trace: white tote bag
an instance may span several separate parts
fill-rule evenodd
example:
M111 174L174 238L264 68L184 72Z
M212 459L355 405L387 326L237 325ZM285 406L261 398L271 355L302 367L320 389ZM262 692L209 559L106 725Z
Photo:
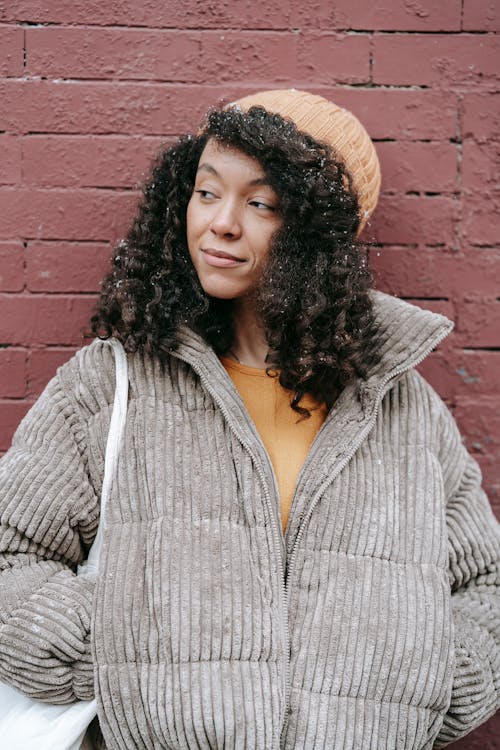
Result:
M0 683L0 740L1 746L10 750L78 750L83 747L84 737L87 728L97 712L96 701L81 701L64 705L52 705L34 700L5 684ZM107 442L101 500L100 523L96 537L89 551L88 559L78 568L77 575L95 579L97 574L103 534L103 525L104 513L116 465L121 438L125 424L128 398L128 382L126 354L120 342L114 338L106 341L113 347L115 355L116 384L113 410Z

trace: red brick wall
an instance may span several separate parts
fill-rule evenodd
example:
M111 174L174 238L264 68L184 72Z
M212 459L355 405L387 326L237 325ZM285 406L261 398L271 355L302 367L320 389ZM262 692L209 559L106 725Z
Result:
M89 3L78 0L14 0L0 5L0 100L0 451L7 449L15 426L57 368L79 345L113 241L124 234L137 197L137 187L157 146L181 132L194 130L208 105L266 87L298 87L321 93L356 112L377 143L383 169L383 192L377 214L364 236L375 244L370 253L378 287L444 313L456 322L455 333L422 365L423 372L452 407L469 448L479 460L495 510L500 515L500 245L498 231L500 127L499 52L500 3L496 0L271 0L266 3L156 0ZM500 747L493 721L455 747L486 750Z

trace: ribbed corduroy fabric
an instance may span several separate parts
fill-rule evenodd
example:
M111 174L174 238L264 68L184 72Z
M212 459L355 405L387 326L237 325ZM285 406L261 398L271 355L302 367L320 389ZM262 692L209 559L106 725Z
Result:
M95 591L73 574L97 530L105 444L114 389L114 360L109 347L95 341L62 367L18 428L11 449L0 462L1 566L0 678L43 700L64 702L97 694L99 719L109 750L207 748L310 750L414 750L450 743L486 719L498 705L500 670L498 576L499 530L480 485L480 470L462 446L456 426L441 400L412 368L449 332L446 319L381 294L374 295L382 360L364 383L353 383L342 392L313 442L297 483L285 536L281 533L275 477L263 445L229 376L213 351L199 337L184 329L181 344L163 371L156 361L129 354L130 393L126 430L108 508L100 575Z

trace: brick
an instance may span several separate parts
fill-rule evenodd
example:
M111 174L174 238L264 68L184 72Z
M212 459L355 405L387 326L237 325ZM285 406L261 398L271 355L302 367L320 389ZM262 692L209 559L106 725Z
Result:
M21 242L11 241L9 242L0 242L0 291L7 292L11 292L22 291L24 284L24 248Z
M5 134L0 134L0 152L2 155L0 162L0 184L17 184L21 182L21 141L19 137Z
M499 188L499 181L498 177L500 166L500 141L489 141L483 144L478 144L473 141L467 140L462 144L462 162L461 166L462 178L462 185L465 191L469 192L472 191L482 192Z
M500 9L497 0L464 0L463 11L463 29L469 31L500 31ZM499 736L500 734L500 716L499 718ZM481 750L487 750L482 747Z
M114 241L125 233L137 204L137 195L131 192L121 193L104 190L22 190L2 189L0 193L0 236L6 237L19 236L28 239L56 239Z
M498 383L500 379L500 352L496 351L466 350L455 349L450 347L446 347L431 353L418 367L419 371L446 401L455 401L457 397L494 396L498 390Z
M217 83L226 80L244 80L249 77L257 86L257 81L268 82L270 68L276 81L291 81L296 79L297 35L268 32L228 32L166 31L150 30L47 27L27 30L27 69L30 74L70 78L148 80L176 82ZM366 70L368 73L368 40L366 40ZM338 80L351 80L349 76Z
M466 397L458 398L454 410L454 414L463 436L466 447L474 454L495 456L500 458L500 395L496 394L492 396L482 396L471 399Z
M32 402L18 400L12 401L8 401L0 400L0 451L7 451L11 444L12 438L15 431L20 422L32 405Z
M22 346L34 344L69 345L81 346L84 342L83 331L87 332L90 319L95 301L95 296L80 295L76 296L55 295L51 296L35 295L0 295L0 307L2 311L0 318L0 342Z
M402 85L422 85L447 84L455 88L467 85L497 85L499 80L500 39L490 36L477 35L389 34L387 35L375 35L373 41L373 81L379 84Z
M27 364L28 378L28 395L31 397L37 397L43 390L51 378L55 375L57 368L70 359L75 353L77 349L71 348L46 348L42 349L34 349L30 351Z
M463 99L462 126L462 138L472 137L477 141L487 141L492 138L498 138L500 133L500 94L488 93L480 94L466 94Z
M409 297L408 301L417 306L444 316L453 322L455 319L455 312L453 303L448 301L440 300L429 300L423 299L413 300Z
M434 388L441 398L449 402L453 399L454 393L454 380L453 373L449 368L447 360L443 362L442 356L443 352L440 350L436 350L429 354L426 358L417 368L420 373L430 384Z
M160 4L152 0L137 4L131 0L123 0L119 3L92 5L91 24L99 26L122 25L125 18L129 26L213 28L220 29L225 27L262 29L295 27L327 24L329 28L419 31L460 31L461 0L449 0L445 3L438 3L434 0L387 0L369 5L361 0L338 0L334 3L324 0L317 0L313 3L305 3L301 0L293 0L289 3L284 3L280 0L270 0L256 9L255 5L244 0L234 0L228 4L216 3L208 4L199 0L187 0L182 3L168 3ZM74 0L71 4L64 0L53 0L49 3L44 3L39 0L12 0L0 8L0 21L26 21L44 23L88 24L89 20L89 6L82 0ZM478 0L480 6L493 4L493 0ZM477 0L465 0L473 4Z
M498 225L498 218L500 207L500 188L499 190L472 194L464 196L463 203L463 208L462 229L465 240L469 243L475 245L493 245L498 244L499 240Z
M286 27L290 21L290 6L280 0L270 0L258 8L258 12L253 4L243 0L234 0L230 3L207 3L200 0L186 0L181 3L159 3L155 0L146 0L140 4L130 0L122 0L118 3L93 3L90 15L88 3L83 0L74 0L70 3L65 0L52 0L48 3L37 0L12 0L0 8L0 20L5 21L17 20L43 23L88 24L90 19L95 26L123 25L125 19L128 26L137 26L190 28L213 28L220 29L224 27L264 29ZM324 4L325 0L321 0L320 6Z
M378 288L387 292L398 296L429 297L444 297L452 299L471 299L489 296L494 300L498 295L498 280L500 276L500 249L481 248L470 248L466 251L454 252L446 248L381 247L370 249L370 266L374 274Z
M467 139L462 146L462 162L463 210L462 229L464 236L469 243L479 245L498 244L498 223L497 218L500 207L500 184L498 178L498 171L500 167L500 140L491 140L479 144Z
M203 115L210 106L229 102L254 90L254 85L193 86L189 85L125 83L119 84L99 82L7 81L0 82L0 95L6 104L0 115L0 128L14 132L49 133L73 133L81 135L88 133L140 134L168 136L186 132L196 132ZM455 137L457 100L455 94L428 90L366 89L337 87L333 95L337 103L350 109L359 117L374 139L392 138L404 140L431 139L440 140ZM331 88L308 86L308 90L332 98Z
M186 81L196 81L200 54L200 34L195 32L175 31L137 30L122 28L112 29L48 27L28 28L26 32L27 74L72 78L108 79L112 78L123 79Z
M431 143L391 141L375 143L381 166L383 180L382 189L402 191L435 192L454 192L457 188L457 148L454 144L438 142Z
M500 380L500 351L465 350L457 353L455 372L457 376L456 394L460 396L475 395L498 395L498 384Z
M26 350L7 347L9 348L0 348L0 398L21 398L25 396L27 375L26 368Z
M148 172L150 163L162 144L167 147L165 139L146 137L84 136L40 136L27 136L23 138L23 170L24 182L29 185L53 187L91 187L136 188Z
M218 87L160 83L120 83L28 80L22 81L3 80L0 84L0 97L5 104L0 113L0 128L14 132L47 133L72 133L81 135L86 133L143 134L164 136L196 131L207 108L223 101L230 102L245 92L235 87L226 85Z
M37 292L99 292L100 283L109 265L111 250L109 244L30 242L26 250L26 270L27 286L30 291Z
M379 0L373 3L367 3L362 0L337 0L333 3L325 0L311 4L293 0L293 9L302 9L303 15L316 20L319 14L323 21L328 21L333 28L342 29L403 31L460 31L461 5L460 0L448 0L442 3L430 0Z
M297 81L299 71L297 61L299 36L293 33L253 32L241 31L237 33L222 30L218 32L209 31L201 33L200 40L201 47L195 81L215 84L225 81L252 81L254 89L269 87L269 71L272 71L272 78L278 88L282 84L290 85ZM343 74L347 67L341 66L339 81L343 82L352 80L348 73Z
M487 347L500 348L500 300L493 301L476 301L457 304L457 316L456 337L461 346L479 348Z
M368 35L346 35L322 33L307 33L299 35L297 74L298 80L307 82L312 81L318 84L328 84L335 85L341 82L348 83L362 83L370 81L370 39ZM310 85L306 83L299 87L308 89Z
M440 140L456 137L456 118L457 100L454 94L429 90L416 90L343 88L339 87L334 90L323 88L318 89L317 93L332 99L338 104L352 111L361 121L373 139L420 140L418 139Z
M382 194L379 204L372 220L364 231L364 237L369 241L391 244L439 244L443 243L449 246L453 243L455 226L458 214L458 201L447 197L439 197L386 195Z
M180 4L160 4L151 0L139 4L128 0L124 0L118 4L103 4L92 6L92 24L97 26L122 25L125 17L129 26L213 28L220 29L227 27L263 29L296 27L314 24L342 29L364 29L421 31L460 31L461 0L449 0L445 3L437 3L433 0L406 1L402 0L379 2L370 6L360 0L338 0L333 4L325 0L317 0L312 4L294 0L286 4L279 0L271 0L259 7L257 14L254 5L243 0L234 0L230 3L208 5L197 0L188 0ZM13 0L1 9L0 20L51 23L85 24L89 22L88 5L81 0L76 0L69 4L64 0L53 0L49 3L43 3L39 0Z
M15 26L2 26L0 28L0 44L2 51L0 58L0 76L19 76L23 75L24 58L24 28Z

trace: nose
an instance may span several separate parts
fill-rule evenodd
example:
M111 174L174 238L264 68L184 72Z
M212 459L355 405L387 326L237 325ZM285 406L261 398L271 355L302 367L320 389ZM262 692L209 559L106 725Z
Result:
M236 205L231 201L221 201L218 206L210 224L210 229L214 235L228 239L235 239L240 237L242 229L239 214Z

